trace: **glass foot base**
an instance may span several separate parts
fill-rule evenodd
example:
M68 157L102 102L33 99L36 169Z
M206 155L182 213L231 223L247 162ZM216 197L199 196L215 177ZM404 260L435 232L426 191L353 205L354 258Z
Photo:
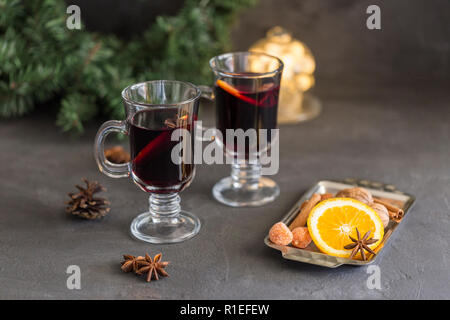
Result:
M233 185L231 177L227 177L215 184L212 191L214 198L223 204L234 207L257 206L261 206L270 202L274 201L280 192L279 188L275 182L268 178L262 177L259 179L259 183L254 185L237 187Z
M148 212L143 213L136 217L131 223L130 230L133 237L142 241L150 243L160 244L175 243L184 241L189 239L196 235L199 231L201 226L200 220L194 215L188 212L181 210L179 214L173 218L167 217L161 218L157 218L153 216Z

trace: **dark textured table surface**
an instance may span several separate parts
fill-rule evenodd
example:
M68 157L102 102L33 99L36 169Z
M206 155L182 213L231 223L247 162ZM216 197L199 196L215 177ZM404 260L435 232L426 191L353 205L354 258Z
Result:
M36 114L22 119L0 121L0 298L84 299L89 298L111 299L242 298L308 299L313 298L450 298L449 232L450 228L450 95L443 90L413 87L404 89L334 90L322 88L317 94L322 99L323 111L319 118L306 123L281 127L280 172L274 177L282 190L276 202L261 208L239 209L226 207L212 200L211 188L220 178L229 174L229 166L199 166L194 183L182 195L182 206L198 215L203 223L200 234L187 242L173 245L151 245L133 240L128 233L130 221L147 207L147 197L128 179L113 180L99 173L94 162L92 141L96 130L94 124L81 139L73 139L59 132L52 117ZM381 270L381 290L367 288L366 282L369 276L366 267L342 267L331 269L284 260L278 252L265 246L263 239L272 223L280 219L309 186L321 179L341 179L347 177L365 178L394 184L400 189L415 195L417 202L410 215L404 220L391 244L383 250L376 263ZM64 212L64 201L82 177L98 180L108 188L107 195L112 202L110 214L101 221L84 221L70 217ZM149 284L135 276L121 272L119 263L123 253L142 254L147 251L153 254L163 251L164 258L173 262L167 269L171 277ZM66 286L68 265L78 265L81 269L81 290L69 290Z

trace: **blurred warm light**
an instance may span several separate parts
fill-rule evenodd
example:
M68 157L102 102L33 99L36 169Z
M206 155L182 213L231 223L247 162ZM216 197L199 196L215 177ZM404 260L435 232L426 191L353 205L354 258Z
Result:
M315 69L315 61L311 52L307 46L298 40L293 38L289 32L278 26L270 29L267 33L265 38L258 41L250 47L249 51L264 52L276 56L282 60L284 64L279 106L279 123L294 122L305 120L305 117L301 117L303 100L303 93L309 89L314 85L314 80L313 73ZM255 69L266 69L263 61L252 61L251 64L255 63Z

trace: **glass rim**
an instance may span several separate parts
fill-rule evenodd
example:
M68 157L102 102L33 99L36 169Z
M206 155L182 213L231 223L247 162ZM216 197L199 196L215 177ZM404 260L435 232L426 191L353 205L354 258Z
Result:
M121 95L123 100L130 104L148 107L158 107L162 108L169 107L180 107L183 105L191 103L199 99L202 93L200 89L195 85L189 82L177 80L148 80L150 81L145 81L137 83L132 84L128 86L123 89ZM150 84L153 83L176 83L184 85L196 90L196 93L194 97L189 99L183 100L179 102L173 103L153 103L139 102L134 100L127 97L127 93L131 90L132 87L142 86L146 84Z
M281 59L273 55L268 54L263 52L255 51L239 51L237 52L230 52L221 54L214 57L210 59L209 64L212 70L217 73L224 76L228 77L245 78L259 78L274 75L281 72L283 70L284 64ZM264 56L269 58L274 59L278 62L278 67L275 69L270 71L258 73L256 72L245 73L233 72L227 71L218 67L214 65L214 62L217 58L235 55L241 55L246 54Z

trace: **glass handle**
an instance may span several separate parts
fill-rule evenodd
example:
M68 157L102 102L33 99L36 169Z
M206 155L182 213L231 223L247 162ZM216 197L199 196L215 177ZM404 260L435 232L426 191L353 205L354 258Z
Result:
M203 98L213 102L215 101L215 96L213 88L209 86L203 85L198 86L201 92L201 98ZM201 137L196 137L196 139L201 141L204 142L209 142L213 140L214 140L214 138L208 139L203 137L203 134L202 135ZM209 129L214 129L204 126L202 126L198 129L200 129L202 133L204 133L206 131Z
M201 85L197 87L200 89L201 93L201 97L211 101L214 101L215 99L214 91L212 87L204 85Z
M106 175L113 178L117 178L128 177L130 173L130 162L122 164L118 164L112 163L106 159L104 152L104 142L108 134L112 132L124 133L128 135L125 121L110 120L102 124L97 133L95 140L94 153L97 164L100 171Z

